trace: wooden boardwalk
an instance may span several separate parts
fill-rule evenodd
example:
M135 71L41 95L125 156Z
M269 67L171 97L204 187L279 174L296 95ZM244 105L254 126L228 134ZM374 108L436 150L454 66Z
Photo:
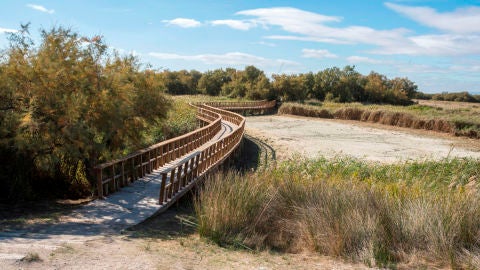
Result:
M202 123L202 127L192 132L152 146L127 156L127 157L100 165L96 168L99 198L73 211L54 224L47 223L34 225L12 231L0 230L0 261L17 260L23 256L33 247L56 249L63 244L80 241L84 241L107 234L116 233L131 226L139 223L156 213L162 212L178 200L209 173L213 171L238 148L244 135L245 118L238 114L203 104L195 106L198 110L197 117Z
M165 209L188 191L209 172L219 166L239 146L244 134L245 118L241 115L218 107L243 109L265 111L274 107L276 102L262 101L258 102L216 102L191 105L197 109L197 117L203 126L189 133L149 147L131 154L122 159L102 164L96 167L98 197L102 198L127 186L144 177L156 175L160 184L158 191L158 203L161 210Z

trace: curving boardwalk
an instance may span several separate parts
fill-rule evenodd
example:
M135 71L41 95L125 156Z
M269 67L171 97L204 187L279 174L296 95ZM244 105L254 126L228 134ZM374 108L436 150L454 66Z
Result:
M168 208L204 178L206 174L214 170L238 148L244 135L245 118L238 114L204 104L192 105L198 109L197 116L203 127L189 133L152 146L134 153L122 159L113 161L100 165L96 168L99 198L73 211L68 215L63 217L56 224L36 224L24 229L10 231L0 230L0 261L16 261L26 256L28 250L35 248L50 249L54 250L67 243L82 241L108 234L115 233L141 222L147 218ZM259 110L265 110L265 107L259 106ZM236 105L244 106L244 103ZM234 103L229 105L235 107Z

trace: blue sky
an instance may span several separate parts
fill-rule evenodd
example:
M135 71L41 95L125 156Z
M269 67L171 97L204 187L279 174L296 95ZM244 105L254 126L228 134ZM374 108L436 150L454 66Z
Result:
M0 0L0 48L7 48L6 33L19 28L20 23L31 23L32 33L38 33L37 29L58 26L69 27L85 36L103 35L108 45L122 53L133 53L156 68L173 70L192 69L203 71L219 68L232 67L242 69L247 65L254 65L270 74L315 72L333 66L355 65L358 71L366 75L373 70L391 77L407 77L415 82L423 92L460 91L480 92L480 0L462 1L393 0L385 1L370 0L366 1L288 1L284 0L248 1L224 1L208 0L202 1L168 0L147 1L95 0L74 0L64 1L42 0L36 1Z

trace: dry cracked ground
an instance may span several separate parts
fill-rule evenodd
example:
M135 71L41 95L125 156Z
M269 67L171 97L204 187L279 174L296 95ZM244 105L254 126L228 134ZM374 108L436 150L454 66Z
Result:
M257 252L220 247L198 236L191 221L193 213L191 206L187 203L178 206L157 217L148 220L125 232L104 234L95 236L66 236L52 235L39 242L15 243L7 243L0 238L0 269L6 269L368 269L365 264L355 264L336 259L309 253L295 254L287 254L268 251ZM276 115L251 117L247 118L247 133L255 138L259 138L274 148L277 159L285 159L299 154L306 157L348 155L369 160L373 162L392 162L430 158L438 159L450 156L462 156L480 157L480 145L478 141L435 133L349 121L340 121ZM68 211L61 210L31 218L0 223L0 232L7 227L19 226L28 228L29 224L54 222L68 215Z

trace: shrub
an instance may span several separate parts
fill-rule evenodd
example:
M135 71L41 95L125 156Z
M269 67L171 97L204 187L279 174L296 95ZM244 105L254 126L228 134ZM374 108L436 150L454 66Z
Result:
M90 193L90 186L86 180L92 173L92 168L98 163L120 156L141 146L145 140L144 132L153 125L158 125L165 119L170 108L170 100L165 97L154 70L142 70L137 58L130 56L110 55L101 37L95 36L91 38L83 37L68 29L60 27L49 30L41 30L41 42L36 46L28 34L28 26L24 26L22 30L10 35L10 47L0 53L0 152L2 156L0 167L0 184L4 187L0 192L2 199L18 199L31 198L40 194L54 196L83 196Z

